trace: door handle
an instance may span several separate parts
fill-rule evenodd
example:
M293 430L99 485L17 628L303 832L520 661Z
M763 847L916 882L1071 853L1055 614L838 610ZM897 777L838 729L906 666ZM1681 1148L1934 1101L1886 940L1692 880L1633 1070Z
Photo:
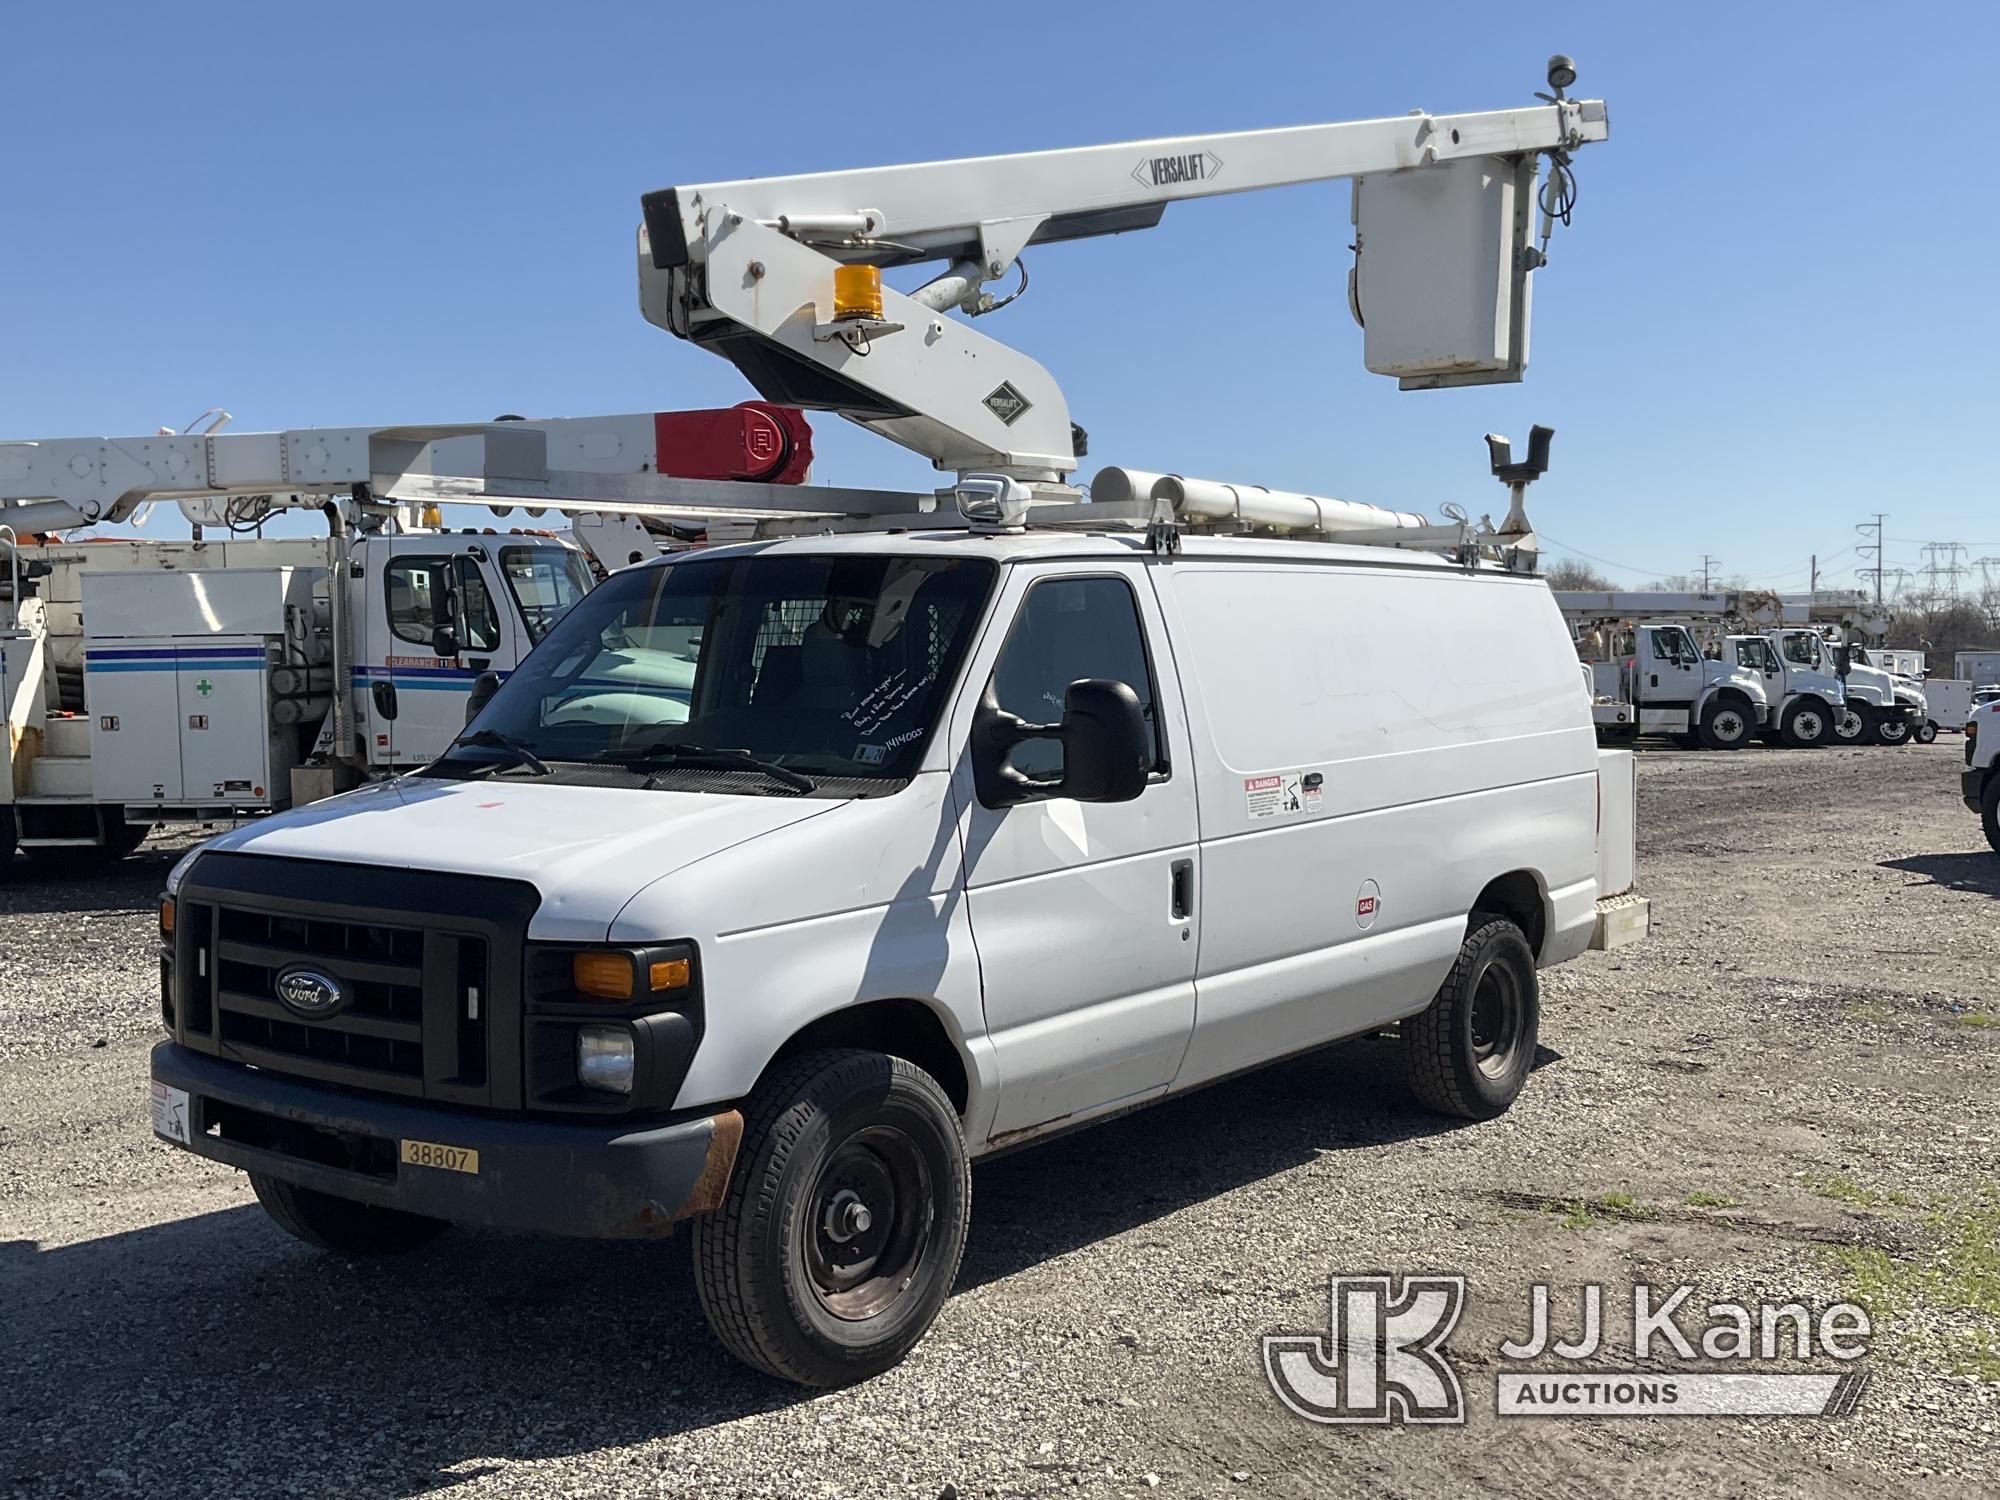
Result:
M466 661L469 668L476 673L483 672L491 668L491 658L468 657Z
M1659 687L1659 677L1657 673L1652 673L1649 679L1649 685L1654 688Z
M1173 862L1170 873L1170 914L1173 921L1185 921L1191 916L1193 902L1192 859L1181 859Z

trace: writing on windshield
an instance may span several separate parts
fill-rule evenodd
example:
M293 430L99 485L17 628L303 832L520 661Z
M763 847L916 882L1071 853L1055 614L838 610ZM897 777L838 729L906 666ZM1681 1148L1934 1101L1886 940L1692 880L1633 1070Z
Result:
M560 771L563 763L646 764L658 761L720 765L723 751L815 777L908 777L921 757L992 585L996 569L985 559L867 554L717 554L620 572L573 604L480 716L478 727L508 736Z

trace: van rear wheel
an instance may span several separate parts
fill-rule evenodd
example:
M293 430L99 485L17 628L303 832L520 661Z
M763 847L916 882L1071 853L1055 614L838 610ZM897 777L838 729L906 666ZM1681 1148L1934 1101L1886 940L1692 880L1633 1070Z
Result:
M1506 918L1475 912L1461 950L1436 997L1426 1010L1399 1023L1408 1084L1420 1103L1437 1112L1479 1121L1503 1114L1517 1098L1532 1067L1538 1041L1539 993L1533 953L1519 927Z
M1939 732L1939 726L1935 721L1925 720L1914 729L1912 737L1919 743L1928 745L1935 741Z
M811 1052L782 1064L754 1091L745 1110L745 1134L723 1205L693 1222L693 1256L698 1295L712 1330L728 1351L757 1369L808 1386L833 1388L867 1378L898 1364L933 1323L957 1275L969 1218L970 1172L958 1115L937 1082L913 1064L875 1052L842 1049Z

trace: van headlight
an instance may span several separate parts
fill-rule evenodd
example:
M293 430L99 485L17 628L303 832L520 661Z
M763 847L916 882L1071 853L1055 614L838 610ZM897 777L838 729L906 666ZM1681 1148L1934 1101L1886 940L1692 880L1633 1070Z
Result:
M620 1026L590 1025L578 1028L576 1035L576 1069L578 1081L585 1086L628 1095L633 1089L636 1056L633 1033L627 1028Z

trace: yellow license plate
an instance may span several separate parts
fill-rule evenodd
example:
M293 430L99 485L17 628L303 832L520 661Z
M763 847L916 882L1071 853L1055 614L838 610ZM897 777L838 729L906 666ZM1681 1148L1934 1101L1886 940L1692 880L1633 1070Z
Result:
M405 1164L434 1168L475 1175L479 1173L479 1156L476 1150L416 1140L403 1140L400 1144L400 1161Z

